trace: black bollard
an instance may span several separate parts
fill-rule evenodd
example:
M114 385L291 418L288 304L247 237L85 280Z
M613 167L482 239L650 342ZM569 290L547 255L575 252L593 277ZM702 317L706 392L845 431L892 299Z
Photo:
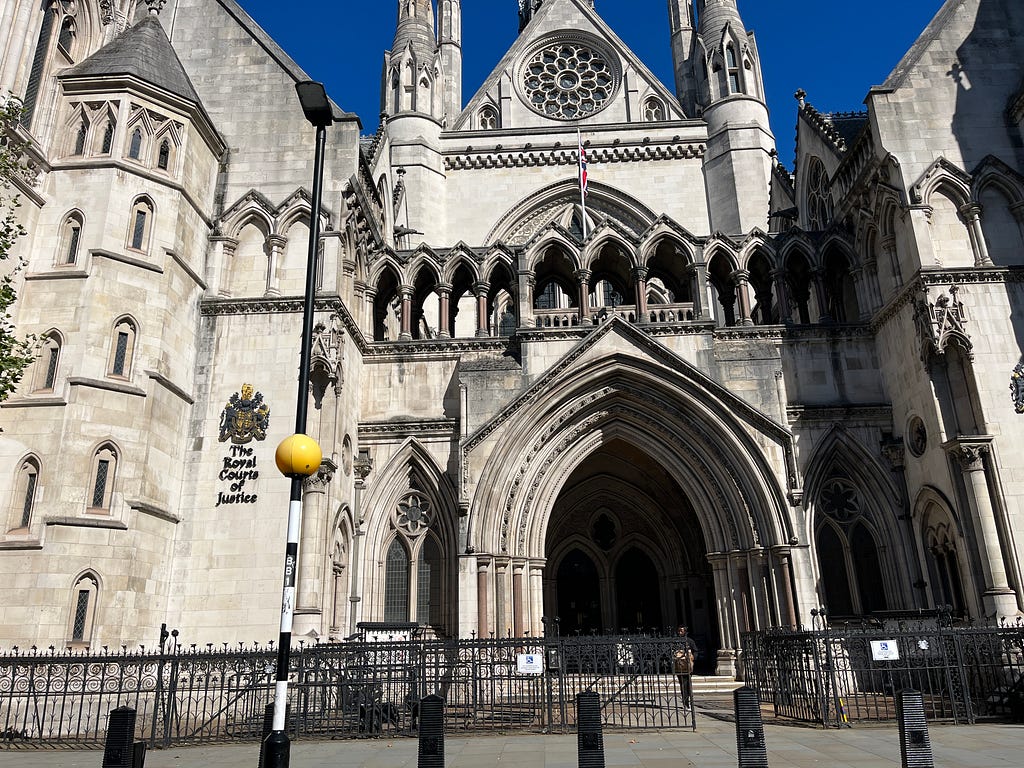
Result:
M418 768L444 768L444 734L443 730L444 716L444 701L439 695L429 695L419 701L419 725Z
M109 713L102 768L133 768L133 748L136 719L136 711L128 707L119 707Z
M579 768L605 768L600 696L595 692L581 692L577 696L578 764Z
M266 741L273 729L273 723L274 703L269 703L265 708L260 741L260 753L259 757L258 768L265 768L265 750L264 745Z
M739 768L768 768L767 750L759 698L755 690L747 685L734 691L734 700L736 723Z
M146 742L141 741L139 742L135 742L133 749L133 757L132 768L144 768L145 764L147 748Z
M922 694L918 691L908 689L900 691L897 695L897 704L902 763L903 768L935 768Z

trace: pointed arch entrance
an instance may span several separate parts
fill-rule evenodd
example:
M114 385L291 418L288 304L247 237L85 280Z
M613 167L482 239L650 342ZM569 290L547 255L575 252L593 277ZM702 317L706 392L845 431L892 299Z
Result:
M460 634L542 633L559 610L558 570L574 549L591 560L598 575L598 611L578 620L581 630L612 628L638 606L620 602L613 584L620 557L647 558L657 576L659 615L646 605L640 607L642 623L698 622L685 612L701 603L709 615L702 624L719 674L734 673L741 632L772 626L796 626L801 604L814 605L807 580L793 577L808 572L807 548L800 546L783 489L795 476L791 433L696 370L691 364L628 325L615 318L598 329L540 377L529 390L461 443L461 465L467 482L466 553L461 564L462 584L476 597L460 615ZM629 546L621 541L605 553L600 540L621 535L633 538ZM605 497L590 497L604 483Z
M713 668L719 646L717 622L709 609L714 603L713 576L707 556L708 548L692 503L674 478L643 449L617 437L597 448L570 474L557 497L546 534L545 613L558 618L561 633L670 633L676 624L687 624L701 651L701 661Z

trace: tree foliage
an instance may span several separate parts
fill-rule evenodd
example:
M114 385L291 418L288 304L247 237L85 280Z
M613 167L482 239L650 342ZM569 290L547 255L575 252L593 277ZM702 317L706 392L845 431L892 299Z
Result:
M13 180L20 169L20 157L24 148L15 131L21 114L21 104L16 100L9 97L0 109L0 261L9 262L12 258L12 250L17 240L26 234L16 215L20 201L13 187ZM3 274L0 278L0 401L4 400L12 393L36 355L36 340L32 337L21 338L17 335L11 312L17 298L16 285L17 274L25 267L25 259L20 257L11 264L2 265Z

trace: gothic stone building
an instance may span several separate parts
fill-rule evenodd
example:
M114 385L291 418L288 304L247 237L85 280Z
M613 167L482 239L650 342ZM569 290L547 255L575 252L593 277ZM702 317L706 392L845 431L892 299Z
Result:
M689 623L707 666L734 673L741 632L804 623L822 605L835 620L949 606L962 617L1016 616L1024 598L1018 537L1024 521L1023 385L1024 311L1024 5L1013 0L948 0L860 113L822 114L800 97L795 172L778 164L765 101L761 57L736 0L669 0L675 83L661 83L603 21L593 0L521 1L519 37L468 99L462 84L461 0L401 0L381 84L382 124L372 136L339 106L328 139L308 431L325 449L322 468L305 486L295 632L300 638L343 639L362 622L413 622L440 636L538 633L557 615L561 632L614 632ZM274 470L274 447L292 431L313 166L312 133L293 92L302 72L233 0L6 0L0 8L0 87L25 103L19 135L28 140L17 183L25 226L16 325L42 339L40 358L1 409L0 643L81 648L154 642L161 622L180 629L181 642L251 642L276 636L289 483ZM593 165L585 206L578 185L577 128Z

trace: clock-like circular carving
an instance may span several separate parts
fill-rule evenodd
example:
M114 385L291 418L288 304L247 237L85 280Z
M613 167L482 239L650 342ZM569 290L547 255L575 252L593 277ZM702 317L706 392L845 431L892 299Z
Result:
M921 457L926 451L928 444L928 437L927 430L923 421L920 417L915 415L909 420L907 428L907 444L911 453L916 457Z
M582 37L549 41L538 46L524 59L520 69L519 85L522 97L528 106L537 113L553 119L572 121L583 119L604 109L617 90L621 79L617 59L596 42Z

